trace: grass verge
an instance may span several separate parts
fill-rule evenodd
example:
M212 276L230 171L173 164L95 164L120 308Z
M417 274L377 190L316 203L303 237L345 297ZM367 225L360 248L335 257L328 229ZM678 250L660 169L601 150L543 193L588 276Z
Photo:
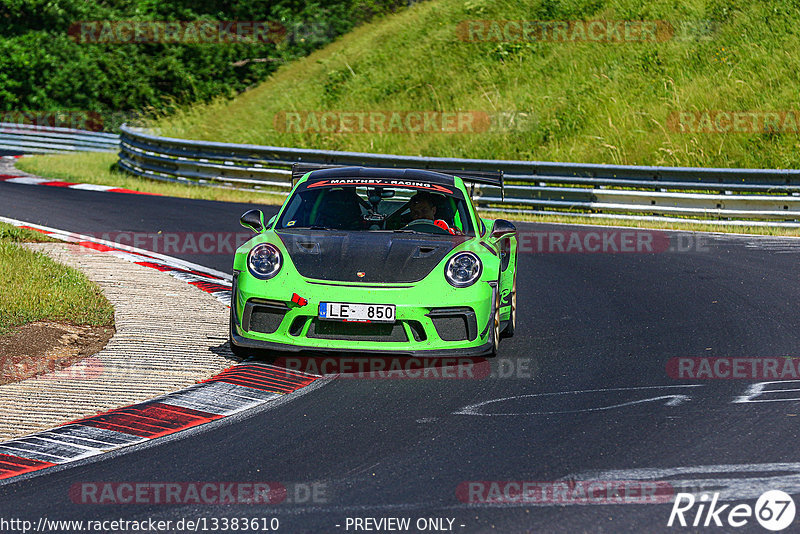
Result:
M0 243L40 242L56 242L56 240L36 231L23 228L19 228L9 224L0 222Z
M114 309L98 287L77 270L58 263L43 254L33 252L20 246L19 242L47 240L44 236L32 231L18 229L0 222L0 272L4 274L0 279L0 334L5 334L15 327L36 321L46 320L79 325L112 325Z

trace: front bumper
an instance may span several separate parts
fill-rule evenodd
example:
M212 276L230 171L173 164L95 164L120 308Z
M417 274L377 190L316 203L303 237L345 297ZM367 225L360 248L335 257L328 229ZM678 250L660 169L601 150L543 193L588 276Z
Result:
M333 347L329 346L321 347L306 346L254 339L237 334L237 325L231 325L231 342L241 348L272 351L294 353L319 351L323 352L377 354L394 354L412 357L429 357L433 358L456 357L462 357L466 358L488 355L491 351L491 341L478 346L465 349L458 348L452 349L412 349L407 346L403 349L398 348L390 349L386 348L374 349L361 348L355 345L349 348Z
M244 272L233 278L230 339L237 347L296 353L304 351L363 353L387 353L414 356L444 357L451 356L479 356L492 352L489 327L496 288L496 284L480 281L469 288L454 289L426 287L425 281L413 286L360 286L303 280L295 282L291 288L254 279ZM389 325L320 321L317 317L319 302L348 302L372 304L396 304L396 323ZM443 330L443 324L448 321L450 326L462 324L463 336ZM292 294L300 296L304 305L292 301ZM254 310L264 311L257 316ZM419 305L426 300L429 305Z

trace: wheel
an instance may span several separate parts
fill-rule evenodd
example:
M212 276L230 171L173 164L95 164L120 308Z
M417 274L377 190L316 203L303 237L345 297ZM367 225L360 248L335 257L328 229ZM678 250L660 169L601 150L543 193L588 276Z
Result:
M513 337L515 332L516 320L516 273L515 273L512 285L511 299L511 310L509 320L501 334L501 338L508 338Z
M489 353L489 357L495 357L498 352L498 348L500 340L500 303L499 284L494 305L493 320L493 324L491 328L491 347Z

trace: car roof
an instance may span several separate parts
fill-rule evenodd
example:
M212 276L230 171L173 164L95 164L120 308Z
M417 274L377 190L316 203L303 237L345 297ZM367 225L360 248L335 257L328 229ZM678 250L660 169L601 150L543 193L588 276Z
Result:
M312 171L308 176L306 180L310 182L334 178L378 178L421 181L449 185L456 185L454 176L433 171L414 169L401 169L357 167L340 167L327 169L323 169Z

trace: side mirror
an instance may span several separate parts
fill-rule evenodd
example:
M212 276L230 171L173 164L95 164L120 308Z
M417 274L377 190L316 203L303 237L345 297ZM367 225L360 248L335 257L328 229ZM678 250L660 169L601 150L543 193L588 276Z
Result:
M261 233L264 229L264 214L259 210L249 210L240 217L240 224L244 227L250 229L257 233Z
M511 222L502 219L498 219L494 222L491 233L491 237L497 239L505 236L511 234L516 233L516 228Z

